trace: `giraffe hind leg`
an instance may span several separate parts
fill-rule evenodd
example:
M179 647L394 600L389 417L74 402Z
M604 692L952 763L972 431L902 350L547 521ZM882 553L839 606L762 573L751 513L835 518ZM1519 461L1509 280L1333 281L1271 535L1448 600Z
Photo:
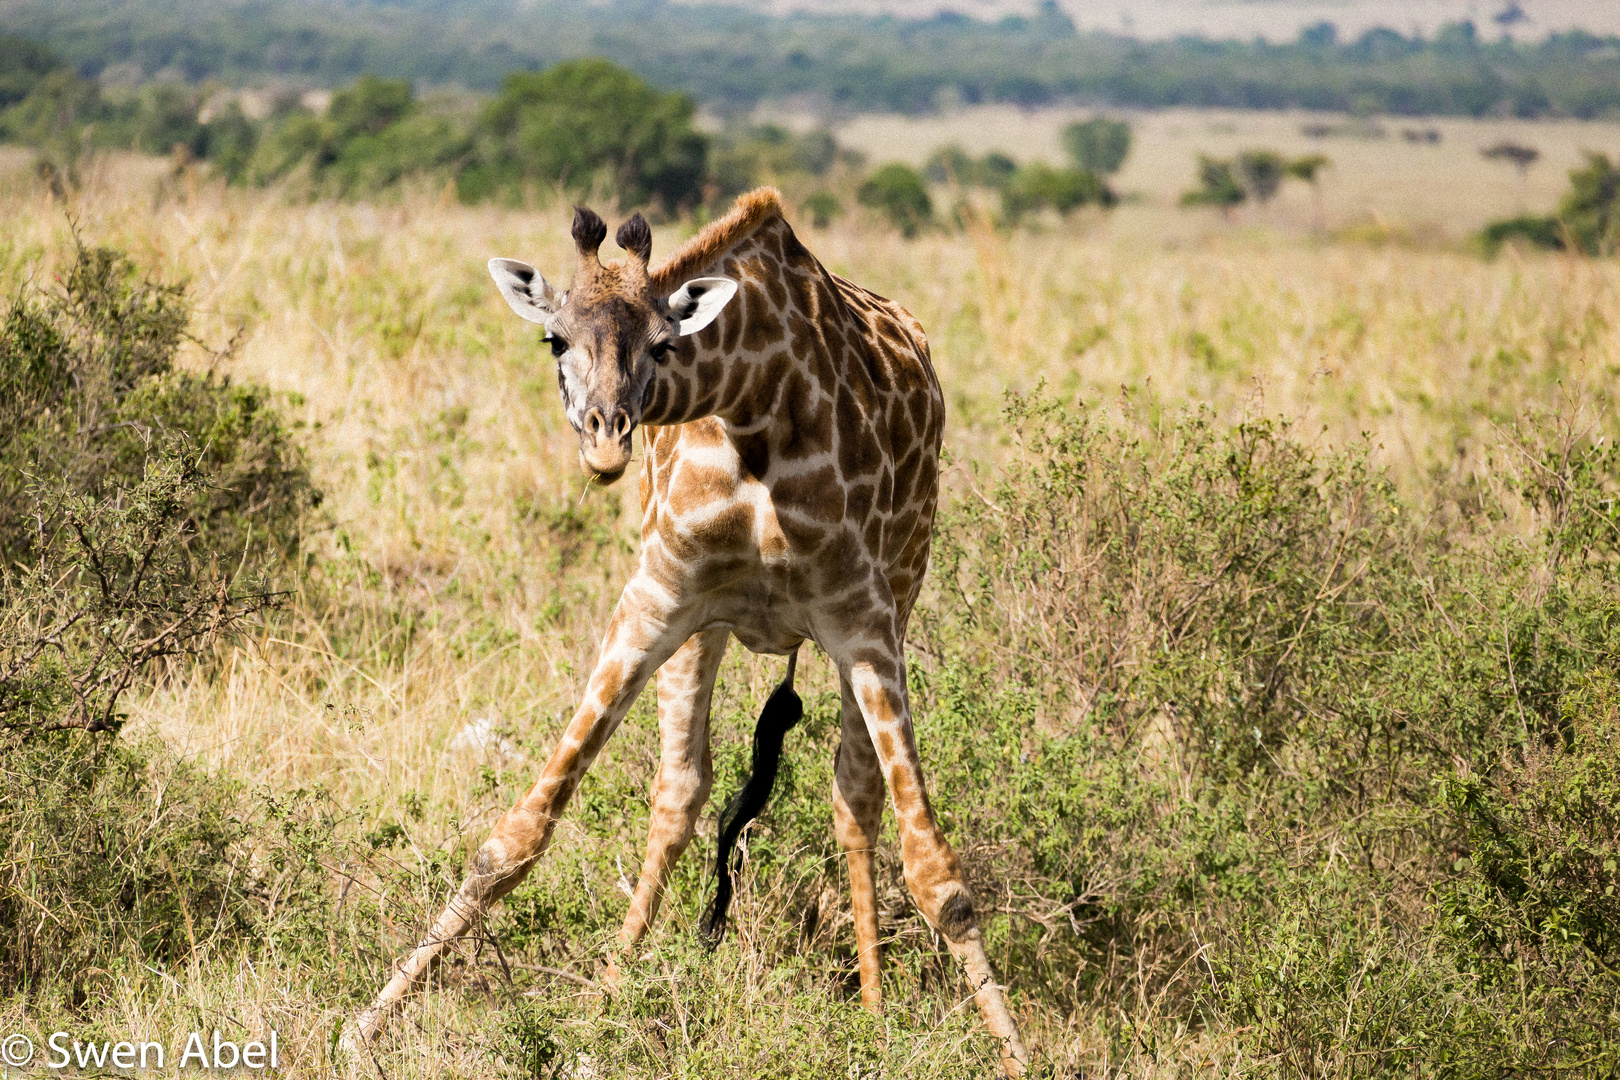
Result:
M962 865L941 831L929 800L914 736L906 693L904 656L899 643L879 638L840 648L839 667L853 689L886 780L894 807L906 883L921 914L944 938L965 972L988 1030L1002 1045L1002 1069L1007 1076L1023 1076L1030 1060L985 949Z
M881 1010L881 951L879 935L874 860L885 797L885 784L876 752L848 680L842 686L843 701L842 730L834 768L833 796L835 835L846 856L851 886L851 908L855 932L862 1004L871 1012Z
M783 681L770 696L762 710L754 733L750 776L721 813L715 870L717 881L716 895L702 928L703 937L711 950L722 940L733 891L732 877L736 870L734 850L742 829L762 812L770 797L778 771L784 736L803 718L802 702L792 686L797 652L789 657L788 671Z

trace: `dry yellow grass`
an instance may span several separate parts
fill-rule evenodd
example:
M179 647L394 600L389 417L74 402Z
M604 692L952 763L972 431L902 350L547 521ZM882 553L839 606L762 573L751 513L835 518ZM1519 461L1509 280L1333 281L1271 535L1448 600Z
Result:
M13 156L0 187L7 228L0 264L8 288L48 278L69 244L70 219L87 241L122 248L163 277L188 279L199 312L193 333L215 346L242 332L228 374L295 394L329 528L316 541L333 559L332 588L355 590L354 618L386 629L325 625L309 605L232 656L221 673L176 679L136 704L131 733L155 736L212 771L276 791L321 783L365 823L395 820L411 794L426 806L417 847L472 845L530 777L575 699L633 548L635 489L587 490L556 400L549 356L489 285L483 263L492 254L521 256L567 279L567 209L462 208L427 190L374 204L291 204L275 192L233 190L146 159L105 158L66 208L39 191ZM1580 392L1602 398L1620 370L1620 264L1511 254L1492 264L1453 252L1321 245L1304 236L1239 230L1150 204L1025 235L931 233L913 243L859 218L805 238L829 267L906 304L928 328L952 413L946 441L956 459L993 460L1004 438L996 419L1002 391L1037 386L1104 404L1124 390L1157 407L1205 402L1223 415L1288 414L1342 442L1368 431L1399 476L1475 460L1492 427L1524 408ZM326 1045L344 1004L323 995L318 972L237 971L201 955L190 973L138 994L114 980L88 1011L99 1030L165 1039L203 1014L277 1025L296 1076L328 1072ZM421 998L380 1065L385 1076L478 1074L487 1068L477 1033L483 996L459 989ZM645 701L587 781L644 793L657 747ZM1034 1014L1025 1018L1048 1061L1097 1062L1108 1046L1089 1020ZM960 1011L941 1006L943 1018L905 1072L937 1070L973 1032ZM774 667L733 655L716 712L759 702ZM749 1015L783 1025L796 1015L765 970L749 970ZM570 824L557 846L581 845L633 869L639 849ZM0 1028L37 1032L23 1003L0 1003ZM1195 1065L1214 1050L1196 1043L1166 1051L1166 1069ZM571 549L546 523L568 513L587 523ZM658 228L654 248L669 251L683 229ZM811 688L828 685L822 660L808 664ZM624 899L609 893L599 901L615 919ZM412 932L404 909L395 946ZM735 921L748 927L747 895Z

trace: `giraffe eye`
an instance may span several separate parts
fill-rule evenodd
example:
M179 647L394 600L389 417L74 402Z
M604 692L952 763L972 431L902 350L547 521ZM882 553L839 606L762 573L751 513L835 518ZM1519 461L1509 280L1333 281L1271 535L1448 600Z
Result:
M569 350L569 343L565 340L558 336L553 335L548 338L550 343L552 353L554 357L561 357Z
M673 343L666 341L651 346L650 350L650 354L655 362L660 363L666 362L673 347Z

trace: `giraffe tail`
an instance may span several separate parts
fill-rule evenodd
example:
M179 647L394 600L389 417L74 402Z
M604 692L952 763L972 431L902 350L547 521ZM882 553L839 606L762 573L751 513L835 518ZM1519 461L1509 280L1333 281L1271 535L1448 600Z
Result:
M796 650L790 657L786 676L768 699L761 712L753 738L751 772L743 786L726 806L720 816L716 865L717 891L712 905L702 925L702 934L709 948L715 948L723 937L733 890L733 874L740 870L742 858L735 846L743 828L763 811L771 795L778 771L784 736L802 719L803 705L792 686L797 656Z

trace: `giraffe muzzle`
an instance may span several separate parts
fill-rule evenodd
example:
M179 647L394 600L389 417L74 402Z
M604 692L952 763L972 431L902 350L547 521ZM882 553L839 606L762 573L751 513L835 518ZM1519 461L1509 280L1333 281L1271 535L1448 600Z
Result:
M627 411L621 408L614 409L607 416L600 407L592 407L585 415L580 434L580 451L582 464L596 482L605 485L613 483L623 475L632 456L634 422Z

